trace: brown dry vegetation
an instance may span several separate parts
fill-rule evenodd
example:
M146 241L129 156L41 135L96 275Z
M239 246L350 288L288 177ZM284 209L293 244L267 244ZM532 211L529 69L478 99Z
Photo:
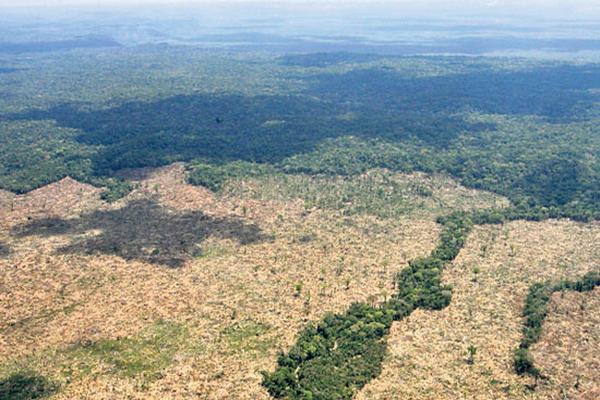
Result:
M380 299L382 290L391 291L391 278L409 258L432 250L440 228L430 220L379 221L369 216L346 218L337 213L305 209L301 200L263 201L226 198L216 200L210 191L184 184L181 164L152 171L130 171L129 176L140 181L140 188L126 198L110 206L100 201L97 189L67 179L21 197L5 193L2 211L3 223L2 239L13 251L1 261L2 311L0 351L4 373L33 366L40 373L61 380L64 388L57 398L171 397L177 398L202 394L210 398L267 398L258 371L273 367L278 349L288 348L307 321L316 320L326 311L343 311L352 301ZM99 359L91 372L82 373L77 365L75 346L111 339L137 337L159 320L185 325L187 333L169 367L161 371L161 379L148 380L116 374L110 364ZM160 255L208 218L211 224L188 240L199 248L179 268L173 269L152 258L152 249L160 247ZM236 240L248 225L262 238L251 241ZM114 252L101 246L107 234L120 250ZM304 283L298 296L295 284ZM222 221L237 222L223 226Z
M339 211L347 215L362 214L369 214L384 218L409 217L413 219L427 219L447 213L452 210L466 210L486 208L500 208L508 206L509 202L504 198L495 194L466 188L450 177L443 175L429 175L419 172L404 174L377 168L358 176L350 177L336 177L320 175L289 175L284 178L276 175L269 175L246 182L230 184L225 187L223 192L227 195L245 199L268 200L277 199L284 203L295 197L304 198L306 206L317 206L321 208Z
M530 379L517 376L512 368L512 352L519 344L522 326L521 311L530 285L534 282L565 278L575 279L600 263L600 250L597 245L600 239L600 225L596 223L586 225L565 220L550 220L543 222L514 221L505 225L477 227L471 233L465 246L457 258L443 273L444 282L453 286L454 292L450 306L440 311L417 310L406 319L393 326L389 341L389 356L384 365L382 375L365 387L357 399L436 398L442 399L537 398L557 398L557 388L551 381L543 391L531 391L529 386L535 383ZM468 362L470 345L477 349L472 366ZM544 371L547 366L540 364Z
M594 400L600 398L600 361L598 357L600 350L600 290L596 289L592 292L584 293L569 291L556 293L552 296L549 306L550 313L544 322L544 332L539 342L531 348L538 365L549 379L541 382L537 390L541 394L551 398L564 398L586 400Z
M6 250L0 256L0 379L17 370L32 369L63 384L56 398L174 398L243 399L268 398L258 371L273 369L278 351L292 346L300 329L329 311L343 312L352 301L379 302L392 291L392 278L411 258L429 253L437 243L440 227L433 222L437 214L454 209L506 204L495 196L462 188L448 178L397 174L393 179L419 181L432 188L433 197L405 199L423 203L397 218L379 219L367 214L344 215L344 210L307 207L278 177L231 183L239 188L216 197L206 189L185 184L181 163L162 168L125 171L124 175L140 186L126 198L109 205L99 200L99 189L67 179L22 196L0 191L0 243ZM530 282L565 276L575 278L600 259L595 243L599 240L600 226L551 221L542 223L519 222L475 229L462 253L443 276L456 289L450 307L438 312L418 311L392 328L388 356L382 376L367 386L357 398L459 398L522 397L526 381L513 375L509 353L519 342L521 306ZM128 348L162 361L135 372L136 356L119 363L115 352L127 353ZM473 366L465 365L466 349L471 344L478 348ZM340 186L345 180L320 177ZM481 271L475 276L472 271L476 265Z

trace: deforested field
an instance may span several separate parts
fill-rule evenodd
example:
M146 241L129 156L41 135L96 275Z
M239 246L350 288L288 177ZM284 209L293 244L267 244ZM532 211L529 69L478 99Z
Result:
M319 320L327 311L342 312L354 301L377 304L393 294L393 277L414 257L432 251L441 232L433 216L458 209L506 204L506 200L490 193L466 189L448 177L369 171L365 176L385 177L404 186L418 183L431 189L431 196L406 195L403 201L419 204L399 217L377 218L365 212L347 216L339 209L305 207L306 202L294 194L295 184L276 179L231 182L230 194L217 196L206 189L184 183L181 163L159 168L124 172L138 187L126 197L109 205L100 201L98 189L68 178L23 195L1 194L9 206L2 209L2 242L9 250L2 260L2 372L6 376L11 370L33 371L61 389L55 398L268 398L259 371L272 369L279 351L289 348L304 325ZM531 391L532 379L520 377L513 372L511 352L518 344L522 324L521 311L528 286L535 281L580 276L600 262L600 225L562 220L538 222L518 221L474 228L460 254L443 273L443 281L454 288L451 305L440 311L417 311L392 327L382 373L357 394L356 398L550 398L567 390L584 398L597 377L592 348L579 343L595 330L593 300L588 311L576 294L554 295L546 333L534 351L540 366L554 375ZM356 183L337 178L297 176L304 186L323 185L342 191ZM470 345L477 348L473 364L468 363ZM562 326L574 326L572 335L560 331ZM562 335L562 340L551 339L546 335ZM577 363L577 370L563 367Z

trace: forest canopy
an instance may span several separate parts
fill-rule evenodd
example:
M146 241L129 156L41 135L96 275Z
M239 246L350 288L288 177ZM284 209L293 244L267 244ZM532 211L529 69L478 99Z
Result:
M235 55L174 47L149 46L108 53L99 49L87 49L77 60L67 53L48 63L43 74L35 59L6 65L13 73L0 75L4 89L0 98L0 124L6 141L0 150L0 187L22 193L67 176L113 189L107 200L126 194L128 189L113 175L118 169L162 165L177 161L191 162L189 181L216 190L228 179L267 173L294 173L356 175L376 166L401 171L443 172L460 179L464 185L504 194L516 205L560 208L567 215L588 219L600 216L599 112L600 65L593 64L451 57L387 57L371 55L325 54L270 56L251 54ZM150 56L154 60L149 70L147 64Z

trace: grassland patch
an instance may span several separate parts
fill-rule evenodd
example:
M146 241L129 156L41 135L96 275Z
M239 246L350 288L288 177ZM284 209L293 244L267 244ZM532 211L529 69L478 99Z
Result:
M143 381L153 381L161 376L160 372L170 364L181 343L185 342L188 336L188 332L185 326L171 322L159 321L145 331L134 337L103 340L90 343L82 343L67 349L63 353L66 360L72 360L78 371L84 375L93 372L97 365L104 365L109 373L131 378L139 378Z
M138 387L143 388L162 377L164 371L171 365L176 354L183 351L201 351L202 347L196 343L190 335L188 326L174 322L159 320L138 334L131 337L108 339L90 342L83 342L64 348L48 348L35 355L9 361L0 366L0 371L8 374L9 378L0 384L0 400L3 389L7 393L20 385L23 393L41 394L55 392L59 386L65 387L74 382L88 377L113 376L133 380ZM28 371L35 367L50 372L52 379L30 374L24 375L19 371ZM23 398L38 398L39 397L21 397Z
M273 346L274 340L271 334L271 327L263 323L252 321L244 321L234 323L221 332L225 341L232 353L242 355L248 355L252 357L261 357L268 353Z
M203 186L213 191L220 191L229 180L234 179L242 179L256 177L265 175L275 173L275 169L268 164L261 164L244 161L235 161L230 163L219 165L208 164L200 162L193 162L187 167L191 170L187 176L188 184Z

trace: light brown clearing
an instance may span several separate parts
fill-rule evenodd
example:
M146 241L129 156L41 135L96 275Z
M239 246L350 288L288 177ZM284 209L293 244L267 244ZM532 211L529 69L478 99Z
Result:
M567 291L554 294L548 304L549 314L545 321L542 338L532 349L537 365L549 380L542 380L536 390L549 398L564 398L582 400L595 400L600 398L600 360L598 356L600 352L600 289L596 288L593 292L583 293Z
M464 189L448 178L396 174L396 180L421 180L433 189L433 196L424 200L422 207L397 219L382 220L366 215L343 216L342 211L305 209L303 201L289 196L278 180L235 182L242 194L215 197L210 190L185 184L182 163L161 168L125 171L124 176L139 183L139 187L125 199L109 205L99 200L99 189L67 179L22 196L0 191L0 241L11 249L0 260L0 377L23 365L63 382L63 390L55 398L137 398L267 399L259 371L274 368L278 351L289 349L305 324L319 320L326 311L343 312L352 301L380 301L391 292L392 278L413 257L429 253L437 243L440 229L433 221L438 212L458 208L485 207L506 203L488 194ZM530 382L513 375L509 354L520 338L520 309L530 282L565 276L576 278L600 259L598 243L600 226L550 220L542 223L515 222L511 224L476 228L456 261L444 273L444 280L455 287L451 306L439 312L416 311L411 317L393 326L383 374L360 393L356 398L550 398L558 386L552 381L533 395L524 386ZM157 380L147 382L117 374L100 361L94 370L66 383L64 367L65 349L78 344L139 335L160 319L186 326L190 340L181 343L171 363ZM233 326L266 326L246 348L236 346L226 334ZM70 221L65 228L50 224L44 231L23 233L23 227L47 218ZM123 238L118 252L91 248L102 238L134 234ZM244 244L232 229L250 225L263 236ZM160 264L163 260L188 255L176 269ZM468 345L477 346L474 366L466 365ZM138 233L115 225L115 218L121 218ZM180 249L172 249L179 239L190 242ZM198 226L206 228L201 235L188 235ZM144 219L158 215L158 225ZM331 178L342 186L345 180Z
M565 278L575 279L600 263L600 223L582 224L564 220L551 220L543 222L514 221L505 225L475 227L458 257L443 273L444 282L453 286L454 292L450 306L440 311L417 310L408 318L393 325L389 341L389 357L385 360L382 375L366 386L356 399L484 399L555 398L557 385L563 378L548 383L548 389L531 392L526 386L533 383L530 379L518 377L512 369L512 350L517 347L521 337L522 307L530 285L535 282ZM477 348L472 366L467 361L471 345ZM593 368L593 358L588 358L586 367Z
M397 220L379 220L370 216L345 217L339 212L306 209L300 199L261 200L230 197L216 199L208 190L183 184L183 166L178 164L137 174L140 187L126 198L110 205L99 200L99 190L68 179L23 196L1 193L16 205L2 208L3 228L0 239L10 247L10 253L0 258L0 372L0 376L23 366L63 382L63 390L55 398L178 398L243 399L268 398L258 371L274 368L278 350L291 347L299 331L310 321L318 321L326 311L343 312L352 301L381 301L391 290L392 278L410 258L430 252L436 243L440 227L430 218L414 219L409 215ZM186 325L195 346L182 343L170 367L163 371L161 379L142 385L138 379L116 375L104 364L66 384L64 366L56 367L71 346L107 339L133 337L160 319ZM116 254L110 248L90 249L109 233L102 231L121 216L124 223L142 227L144 232L133 237L134 243L164 244L159 238L184 238L190 224L201 224L205 217L215 224L206 236L196 237L199 252L176 269L152 261L152 245L133 253L132 238L123 237ZM254 323L269 327L259 338L270 344L266 351L235 349L225 337L228 327ZM244 245L233 235L221 235L221 221L237 221L257 228L264 237ZM150 224L143 220L147 209L125 215L121 212L142 201L167 221L185 221L185 229L177 230L177 223ZM49 222L38 231L35 224L41 221ZM296 286L300 281L303 285L298 294ZM115 230L130 235L129 229Z

